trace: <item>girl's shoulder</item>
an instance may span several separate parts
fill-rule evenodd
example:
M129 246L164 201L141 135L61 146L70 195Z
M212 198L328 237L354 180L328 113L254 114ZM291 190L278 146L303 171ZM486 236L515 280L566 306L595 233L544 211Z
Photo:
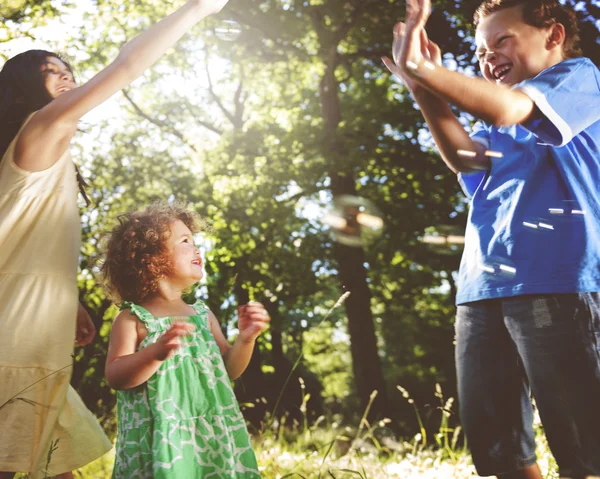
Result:
M154 319L153 315L146 309L141 306L129 301L124 301L120 307L121 314L125 313L130 315L136 317L145 323L147 321Z
M121 307L121 309L113 321L112 326L111 339L116 336L123 337L130 335L136 335L136 350L139 345L146 337L148 334L148 330L146 326L146 321L140 320L139 316L135 314L127 307Z
M129 301L124 301L121 305L119 315L125 314L128 318L137 318L145 325L155 328L161 325L168 327L172 322L172 321L181 316L176 314L172 315L166 315L158 317L155 317L149 310L142 306ZM200 323L204 324L208 322L208 314L210 311L207 305L201 300L197 300L196 302L190 305L194 310L195 314L193 316L198 318Z
M190 305L194 308L196 315L191 319L199 328L211 330L210 323L210 310L206 304L201 300L197 300L194 304Z
M197 299L195 303L191 305L193 307L197 314L202 315L209 312L209 308L208 307L202 300L198 299Z

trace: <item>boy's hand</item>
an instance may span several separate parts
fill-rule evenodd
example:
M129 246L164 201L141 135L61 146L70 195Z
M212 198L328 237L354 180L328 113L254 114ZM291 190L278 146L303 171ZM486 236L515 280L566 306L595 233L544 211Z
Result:
M406 24L399 21L394 27L393 33L394 37L392 49L393 61L386 57L381 58L390 71L402 80L411 91L419 88L418 77L416 70L423 67L422 63L426 61L441 67L441 52L438 45L430 41L424 28L426 22L430 14L430 0L407 0Z
M407 0L406 15L406 24L402 43L400 47L396 61L397 65L405 72L415 71L415 66L420 67L424 56L423 52L426 48L422 41L426 23L430 15L431 11L430 0Z
M238 308L239 322L238 326L240 339L245 342L253 342L261 333L267 329L270 321L270 317L263 305L257 302L251 302Z
M176 322L171 325L168 331L161 336L156 342L154 346L156 359L160 361L164 361L172 357L177 349L182 345L180 338L191 334L195 330L195 326L193 323L185 322Z

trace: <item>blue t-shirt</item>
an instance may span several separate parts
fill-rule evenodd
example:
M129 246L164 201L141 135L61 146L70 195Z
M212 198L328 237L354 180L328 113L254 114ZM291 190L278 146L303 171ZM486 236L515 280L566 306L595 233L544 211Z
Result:
M493 156L488 171L459 175L460 182L472 201L465 236L465 247L459 271L457 305L478 300L529 294L591 292L600 291L600 71L588 58L566 60L515 86L534 101L540 114L526 124L503 127L488 126L480 123L475 126L472 139L485 145L488 149L502 154L501 158Z

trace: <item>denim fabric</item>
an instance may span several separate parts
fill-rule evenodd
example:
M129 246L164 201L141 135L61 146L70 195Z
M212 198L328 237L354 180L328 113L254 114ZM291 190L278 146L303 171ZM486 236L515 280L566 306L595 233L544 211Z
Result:
M534 397L551 450L558 463L561 476L574 477L600 474L600 293L529 295L472 302L458 306L456 326L456 353L460 414L477 471L481 476L502 474L526 467L536 462L533 423L533 411L530 394Z

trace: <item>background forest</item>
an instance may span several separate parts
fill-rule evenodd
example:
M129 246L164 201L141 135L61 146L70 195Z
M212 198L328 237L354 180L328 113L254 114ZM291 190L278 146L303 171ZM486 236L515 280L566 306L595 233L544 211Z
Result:
M88 182L93 204L82 208L83 242L79 280L80 298L96 322L98 333L93 344L76 350L72 383L109 433L115 437L115 395L104 380L104 362L112 319L117 312L95 278L103 237L122 213L160 199L185 201L208 220L212 230L200 236L207 277L194 294L208 303L230 340L236 336L236 306L250 300L263 301L272 318L271 328L258 342L250 366L234 387L260 452L265 477L450 477L460 463L463 477L470 474L456 415L453 340L455 276L461 253L460 244L444 244L445 235L462 235L468 206L455 178L439 158L420 114L406 89L389 75L380 58L391 51L392 25L403 18L404 2L396 0L234 0L217 16L204 20L141 79L82 121L72 153ZM173 0L1 0L0 54L4 59L33 46L64 52L82 82L114 60L121 45L181 3ZM435 1L427 32L443 48L445 66L476 76L471 17L479 0ZM362 197L374 204L384 224L380 234L352 247L339 242L324 217L341 194ZM566 1L575 7L581 20L584 53L599 64L600 1ZM109 461L80 473L81 477L106 477ZM410 455L421 457L405 470L399 466ZM461 119L467 127L475 120L462 114ZM438 236L438 245L423 241Z

